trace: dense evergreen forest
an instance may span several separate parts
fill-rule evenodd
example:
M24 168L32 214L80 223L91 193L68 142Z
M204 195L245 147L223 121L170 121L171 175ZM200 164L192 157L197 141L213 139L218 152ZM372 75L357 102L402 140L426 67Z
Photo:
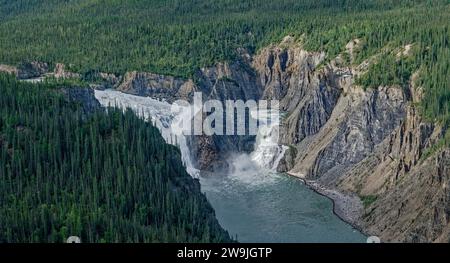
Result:
M165 143L157 129L137 117L130 111L124 112L112 109L106 111L98 109L95 113L87 114L79 103L69 102L59 89L48 84L32 84L20 83L10 76L0 74L0 242L65 242L67 237L73 235L81 237L82 242L223 242L230 241L228 234L218 225L213 210L200 190L199 183L190 177L183 167L178 149Z
M278 42L286 35L291 35L302 41L306 49L314 51L321 50L326 51L329 60L344 50L346 43L356 38L362 41L354 63L358 63L371 56L381 53L378 63L370 67L369 73L357 81L365 87L392 84L406 85L414 72L420 72L419 81L424 88L426 95L422 104L424 115L433 121L437 120L448 126L450 119L449 38L450 0L218 0L44 0L0 0L0 63L15 64L28 60L38 60L52 63L61 62L71 66L71 70L82 72L93 70L117 73L134 70L146 71L187 77L191 77L198 68L237 58L236 51L240 46L255 54L261 47ZM412 54L409 59L399 61L388 51L408 44L413 44Z

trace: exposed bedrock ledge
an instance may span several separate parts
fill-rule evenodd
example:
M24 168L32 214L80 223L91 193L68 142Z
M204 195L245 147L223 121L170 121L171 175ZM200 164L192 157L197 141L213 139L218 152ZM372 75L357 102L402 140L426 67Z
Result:
M49 67L47 63L39 62L34 61L36 62L23 63L18 67L17 76L20 79L27 79L39 77L49 72Z
M372 199L371 203L367 204L359 224L370 233L378 234L385 242L448 242L450 237L450 193L449 189L450 177L450 150L445 148L424 154L443 137L445 131L438 125L424 121L420 115L418 109L411 104L406 107L406 116L400 125L368 156L356 165L336 182L335 186L344 191L350 191L364 197ZM421 89L413 88L413 102L420 101Z
M326 184L330 184L347 170L370 154L378 144L396 128L405 117L405 106L407 101L402 90L396 87L381 87L375 90L366 91L348 92L346 96L341 96L329 120L319 132L301 142L298 146L298 153L294 172L301 174L310 179L317 179Z
M49 68L48 64L43 62L34 61L32 62L27 62L21 63L18 67L7 65L0 65L0 72L4 72L6 73L15 75L18 79L28 79L40 77L49 72Z
M278 46L273 46L263 50L254 59L253 65L260 78L261 84L264 88L264 98L280 100L280 108L287 113L281 128L280 139L281 143L289 145L298 143L306 137L317 133L330 117L344 86L349 85L348 76L352 76L350 72L344 73L339 70L335 65L330 64L317 70L318 65L324 61L325 53L308 52L297 46L286 48L282 48Z
M444 148L424 154L444 136L445 131L438 125L424 121L414 105L421 101L421 89L414 87L414 76L409 87L388 86L365 90L354 84L355 78L366 70L376 59L370 58L359 65L349 67L340 56L326 63L324 53L306 51L287 37L282 43L265 48L252 58L244 53L242 59L231 63L219 63L212 67L201 69L195 74L195 81L143 72L130 72L122 77L101 73L94 78L102 80L99 88L114 87L125 93L162 99L172 102L178 99L191 101L195 91L202 92L204 100L211 99L223 100L278 99L285 114L281 125L279 142L289 147L277 170L301 177L325 188L324 193L337 191L344 196L347 192L357 202L351 218L344 218L359 226L367 233L380 236L383 241L395 241L422 242L427 241L448 242L450 237L450 149ZM209 171L226 168L228 157L235 153L253 151L254 136L191 136L188 140L197 168ZM65 95L78 100L87 100L87 111L97 106L90 103L90 91L75 91ZM350 61L359 41L354 39L346 46ZM0 70L18 75L18 68L0 65ZM364 200L365 207L357 200L359 195ZM39 65L33 72L44 73Z
M210 99L225 100L257 100L261 97L262 89L258 84L255 73L243 62L237 61L231 64L225 63L219 63L212 67L201 69L195 75L196 81L161 75L143 72L130 72L125 74L123 82L119 85L117 89L123 92L135 95L164 99L170 102L180 99L191 101L195 92L202 92L204 100Z
M371 153L375 147L401 123L405 116L405 107L409 98L407 90L396 87L381 87L366 91L353 84L357 70L346 65L340 56L328 63L324 63L325 53L307 52L302 47L289 42L288 37L280 45L272 46L262 50L254 59L252 64L255 69L264 88L263 98L279 99L281 108L287 113L281 127L280 142L291 146L290 151L296 152L288 155L289 159L295 155L295 161L282 161L280 169L310 179L317 179L326 184L333 182L340 175Z
M262 87L257 80L257 76L253 70L244 61L237 61L233 63L217 63L215 66L199 70L195 75L196 81L148 73L131 72L126 74L123 81L117 89L123 92L135 95L144 96L148 96L165 100L171 102L181 99L192 102L194 92L201 92L203 100L215 99L220 101L231 100L259 100L262 95ZM193 156L194 164L200 169L210 171L227 168L227 161L229 156L235 153L252 151L255 136L189 136L188 143Z
M153 98L164 99L171 102L178 99L186 99L193 94L195 88L192 81L188 81L170 76L166 76L144 72L137 72L129 72L124 75L122 83L117 88L117 90L133 95L153 97Z
M71 102L75 102L80 104L86 116L92 114L96 111L102 108L101 107L101 106L97 99L95 98L94 89L81 87L67 87L69 88L65 88L61 89L61 92L64 96L67 101Z

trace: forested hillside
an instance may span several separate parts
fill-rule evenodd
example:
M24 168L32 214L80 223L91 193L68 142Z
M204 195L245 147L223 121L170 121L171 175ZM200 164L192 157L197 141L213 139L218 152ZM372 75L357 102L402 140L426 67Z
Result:
M179 151L174 147L166 144L155 127L138 118L130 111L123 113L118 110L98 111L87 115L80 104L68 102L58 89L44 84L39 85L20 83L10 76L0 74L0 242L65 242L67 237L73 235L81 237L83 242L221 242L230 241L228 234L220 227L208 202L200 190L200 185L187 174L182 164Z
M236 58L236 48L243 47L252 52L272 42L277 42L287 35L305 36L308 49L326 49L331 56L344 49L344 45L352 38L363 37L367 40L366 47L361 52L361 58L394 41L398 43L416 41L418 34L448 27L448 0L442 0L304 0L278 0L274 1L256 0L221 0L217 1L197 0L113 0L77 0L55 1L20 0L16 1L0 1L1 26L0 62L16 63L29 59L72 64L74 68L82 71L98 68L107 72L125 72L133 69L184 76L190 76L197 68L223 60Z
M294 36L310 51L324 50L329 60L345 49L345 44L356 37L362 41L353 64L376 54L381 54L379 63L372 65L368 74L358 81L365 87L392 84L405 85L413 72L420 72L420 79L426 95L422 104L424 113L429 119L449 123L450 109L449 35L450 7L448 0L279 0L272 1L260 0L214 0L76 0L56 1L21 0L17 1L0 1L0 63L15 64L28 60L37 60L53 63L62 62L70 66L71 70L82 72L97 70L122 74L127 71L135 70L189 77L199 68L221 61L237 59L237 48L244 48L253 54L260 48L279 41L286 35ZM404 46L412 43L412 53L408 60L397 60L393 54L385 51Z

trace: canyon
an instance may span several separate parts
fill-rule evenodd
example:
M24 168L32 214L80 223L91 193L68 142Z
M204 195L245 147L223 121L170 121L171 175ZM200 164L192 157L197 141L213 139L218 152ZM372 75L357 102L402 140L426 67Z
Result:
M346 51L334 58L328 58L326 53L307 51L291 37L286 37L282 42L264 48L252 57L244 50L239 50L240 58L235 61L218 63L211 67L199 69L191 80L145 72L129 72L121 76L104 73L96 73L97 82L90 87L99 91L114 89L126 94L147 97L170 103L178 99L192 100L193 92L201 92L205 98L220 100L244 100L275 99L280 101L280 108L284 114L280 127L278 146L284 148L274 170L300 178L316 191L333 199L336 214L366 234L379 236L382 242L448 242L450 238L450 150L444 146L435 147L445 135L445 129L438 124L426 120L421 116L418 104L424 94L414 74L407 86L381 86L369 90L355 84L356 79L365 73L371 63L375 63L373 57L359 64L352 63L359 42L356 38L346 45ZM188 136L177 143L182 143L189 152L184 154L191 174L200 171L207 173L228 169L233 165L231 158L237 154L249 154L254 153L256 136L202 136ZM18 68L1 65L0 70L15 74L20 79L38 78L47 75L57 78L81 77L75 73L67 72L61 64L52 73L44 62L34 62ZM85 102L93 99L93 90L89 95L69 93ZM399 57L408 56L408 52L403 52Z

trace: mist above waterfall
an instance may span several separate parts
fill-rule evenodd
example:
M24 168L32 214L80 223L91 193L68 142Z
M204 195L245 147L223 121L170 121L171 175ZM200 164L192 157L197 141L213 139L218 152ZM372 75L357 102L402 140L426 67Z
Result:
M280 117L279 112L273 112L270 110L258 112L258 117L259 127L254 150L251 154L251 159L258 164L259 167L265 168L274 171L276 171L280 162L284 155L288 147L279 144L279 139Z

